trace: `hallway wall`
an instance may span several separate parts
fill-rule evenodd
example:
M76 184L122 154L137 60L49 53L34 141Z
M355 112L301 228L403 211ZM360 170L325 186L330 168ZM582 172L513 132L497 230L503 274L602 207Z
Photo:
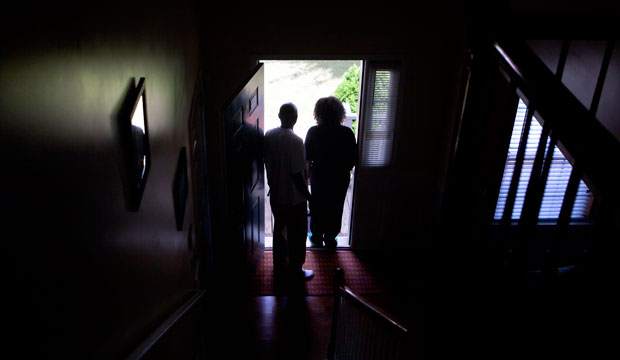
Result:
M7 277L13 306L2 310L13 315L12 332L27 343L19 351L28 355L37 352L71 358L117 358L125 356L171 312L182 303L197 285L190 261L188 246L189 225L192 221L192 193L188 195L183 231L176 231L172 194L172 186L179 150L187 145L187 122L199 64L196 25L189 5L181 3L170 9L151 4L143 7L112 3L65 7L56 4L34 10L26 7L8 9L5 15L21 21L4 22L2 30L4 47L0 72L0 130L3 166L2 197L7 223L15 235L3 237L3 254L9 259ZM146 77L146 95L152 164L139 212L129 212L126 205L122 146L118 132L119 110L130 88L141 77Z

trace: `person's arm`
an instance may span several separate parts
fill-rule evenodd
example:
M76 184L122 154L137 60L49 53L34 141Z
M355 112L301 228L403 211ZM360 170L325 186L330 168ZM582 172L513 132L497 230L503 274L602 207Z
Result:
M311 185L311 174L312 162L314 159L314 136L315 128L311 127L306 134L306 138L304 143L306 163L306 171L307 177L306 179L307 185Z
M359 157L358 150L358 146L356 142L355 137L352 131L348 131L347 138L346 142L347 144L346 154L348 154L348 166L349 170L358 165Z
M311 201L311 195L305 182L304 179L302 172L299 172L292 175L291 176L294 184L297 189L307 201Z
M306 160L306 169L307 179L306 181L307 185L311 185L311 174L312 162L308 160L307 162Z
M358 165L359 159L358 144L357 144L354 136L353 135L351 142L352 149L353 153L353 156L352 167L356 167Z

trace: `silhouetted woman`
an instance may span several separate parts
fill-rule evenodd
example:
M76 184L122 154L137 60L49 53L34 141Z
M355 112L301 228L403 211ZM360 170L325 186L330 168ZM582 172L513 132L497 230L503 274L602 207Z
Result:
M344 202L349 184L351 170L358 162L358 151L354 135L351 129L341 125L345 118L345 110L340 100L331 96L319 99L315 105L314 114L317 124L308 130L305 141L306 156L310 172L310 177L313 199L310 204L311 208L311 242L320 245L324 244L329 249L335 249L337 244L336 237L340 232Z

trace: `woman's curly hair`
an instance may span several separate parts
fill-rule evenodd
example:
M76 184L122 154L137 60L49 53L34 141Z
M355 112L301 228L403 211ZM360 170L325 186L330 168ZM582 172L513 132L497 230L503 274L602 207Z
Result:
M318 125L325 124L337 125L341 124L344 120L346 115L345 109L341 101L337 98L333 96L321 98L315 103L314 113L314 117L316 120Z

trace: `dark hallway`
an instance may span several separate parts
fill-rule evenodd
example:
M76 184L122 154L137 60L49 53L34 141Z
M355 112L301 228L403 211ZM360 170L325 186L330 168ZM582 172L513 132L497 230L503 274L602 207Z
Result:
M1 353L23 358L108 359L209 359L213 358L324 359L328 354L333 314L346 302L334 302L332 277L338 255L309 257L308 266L319 263L311 292L276 293L251 281L268 272L259 261L270 257L264 248L264 192L262 153L265 120L260 116L265 94L261 86L250 82L261 59L364 59L375 74L389 71L398 94L373 108L375 98L361 90L369 109L391 109L390 131L375 130L386 154L384 162L361 161L355 172L368 174L366 183L356 182L350 251L363 271L345 269L345 284L362 299L380 307L408 329L401 358L423 359L470 358L615 358L618 333L617 256L620 233L620 29L617 24L618 5L594 1L498 1L491 7L472 1L454 3L425 0L406 5L361 2L354 6L325 2L277 5L270 2L221 4L184 0L173 3L112 1L95 3L9 4L3 11L0 77L0 144L2 156L2 199L6 346ZM348 346L363 338L370 349L379 339L353 332L343 338ZM364 139L357 144L363 157L373 154Z

